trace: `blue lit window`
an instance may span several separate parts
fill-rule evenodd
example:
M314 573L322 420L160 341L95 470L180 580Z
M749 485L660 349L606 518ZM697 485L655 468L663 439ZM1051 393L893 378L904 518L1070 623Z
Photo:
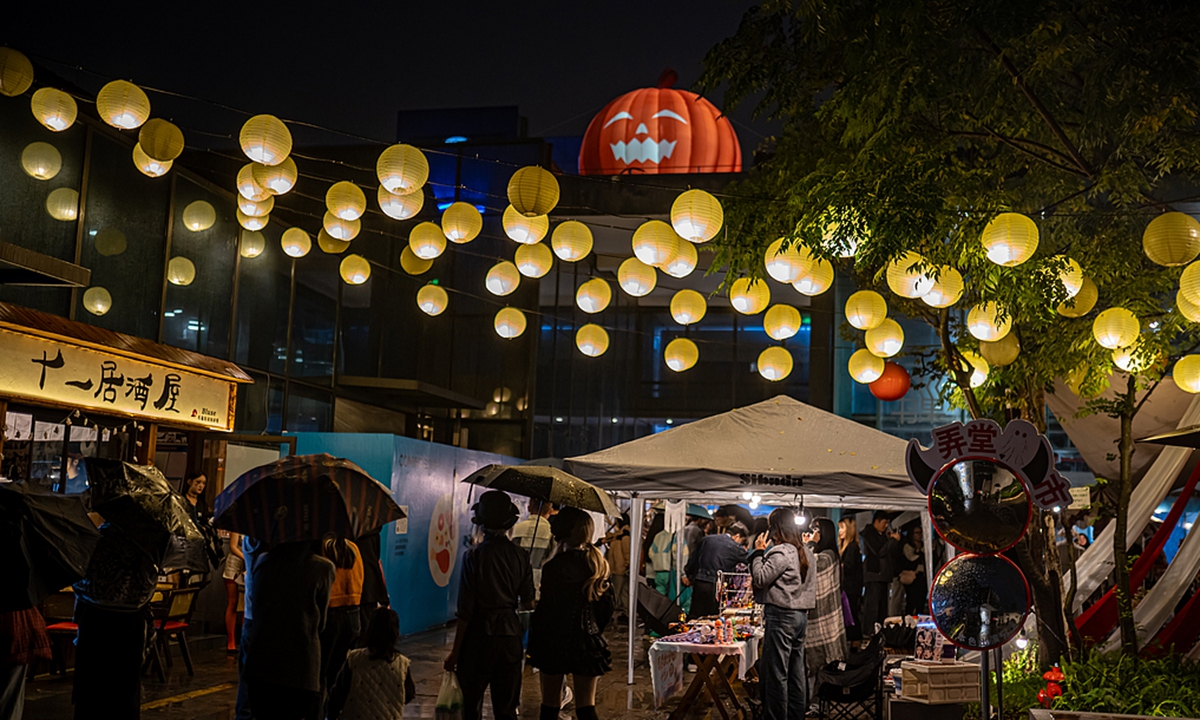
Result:
M450 136L445 139L444 144L452 144L463 143L469 140L466 136L455 135L454 136Z

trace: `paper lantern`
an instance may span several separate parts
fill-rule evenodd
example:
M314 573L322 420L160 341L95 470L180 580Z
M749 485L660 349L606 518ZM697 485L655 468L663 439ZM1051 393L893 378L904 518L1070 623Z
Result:
M116 80L103 85L96 97L96 108L101 119L108 124L119 129L133 129L142 125L149 118L151 110L150 101L144 92L134 84L121 80Z
M553 260L553 254L550 249L543 244L539 243L530 245L522 245L517 248L514 260L519 272L527 277L536 278L542 277L548 273L552 266Z
M623 291L634 297L642 297L653 291L657 282L656 270L635 257L631 257L622 262L618 269L618 282Z
M247 199L239 195L237 199L238 203L238 208L244 214L251 217L261 217L269 215L274 207L274 196L269 196L264 200L257 202Z
M974 306L969 312L967 318L968 330L972 336L979 340L992 342L1000 340L1011 331L1012 323L1012 317L1006 315L1003 320L998 319L1003 314L1003 310L999 304L993 301L988 301Z
M1137 340L1140 333L1140 324L1138 318L1130 311L1121 307L1115 307L1102 311L1093 322L1093 336L1100 345L1108 349L1117 349L1130 346Z
M787 349L777 346L767 348L760 353L757 359L757 371L764 378L770 381L775 382L785 379L791 372L793 368L793 358Z
M73 97L63 91L51 88L41 88L34 93L31 99L31 108L34 116L42 125L55 132L61 132L72 126L77 117L77 105Z
M339 266L339 274L346 283L352 285L360 285L366 282L370 278L371 272L371 265L366 259L359 255L355 254L349 254L341 262Z
M674 230L680 237L692 243L704 243L715 237L723 225L723 210L719 201L711 194L703 190L691 189L680 194L672 205L670 213L671 223Z
M293 158L287 157L281 162L273 166L260 163L251 163L251 174L254 181L264 190L276 196L288 193L294 188L298 178L298 170Z
M216 223L216 212L211 204L201 199L188 204L183 211L182 220L185 227L192 232L199 232L209 229Z
M867 349L878 357L885 358L894 356L903 348L904 334L902 327L894 319L886 318L879 325L865 332L865 342Z
M1200 322L1200 307L1192 303L1182 296L1182 292L1177 292L1176 297L1176 306L1182 316L1191 322Z
M106 288L99 286L90 287L84 292L82 300L84 308L93 315L102 316L108 312L112 306L112 298L109 292Z
M927 261L920 254L910 251L905 253L900 257L888 263L886 271L886 280L889 287L894 293L903 298L916 299L926 294L932 288L933 282L931 278L919 271L917 267L927 265Z
M1176 386L1188 393L1195 394L1200 393L1200 355L1192 354L1181 358L1176 362L1172 374Z
M558 181L549 171L537 166L528 166L518 169L512 176L507 187L507 197L514 210L527 217L546 215L557 205L560 193Z
M78 192L71 188L57 188L48 194L45 206L50 216L56 220L65 221L74 221L78 215L78 203L79 199Z
M337 239L333 237L322 227L318 233L317 243L319 248L326 254L336 255L344 252L350 247L350 241Z
M351 220L343 219L328 211L323 217L323 227L330 236L336 239L346 241L352 240L358 235L361 230L361 221L357 219Z
M516 290L520 282L520 272L512 262L502 261L497 263L488 271L485 281L485 286L490 293L499 296L506 296Z
M483 227L483 219L478 209L467 202L453 202L443 213L441 223L444 234L452 242L458 244L465 244L477 237Z
M516 308L507 307L498 311L494 319L494 327L497 334L506 339L512 339L520 336L525 330L527 321L523 312Z
M62 165L61 154L54 146L43 142L34 142L25 147L21 155L21 165L26 174L37 180L48 180L56 176L60 170Z
M377 200L382 213L396 220L406 220L415 217L424 207L424 192L414 192L407 195L401 195L390 193L381 185L377 191Z
M235 214L237 221L245 230L256 231L264 229L269 222L269 215L259 216L249 216L238 209Z
M265 251L266 245L266 241L265 237L262 233L255 231L242 231L239 243L239 253L243 258L252 259L258 257Z
M1098 288L1090 278L1085 277L1080 284L1080 289L1075 295L1057 306L1057 313L1069 318L1076 318L1084 316L1094 308L1098 300Z
M1182 273L1179 281L1180 291L1187 300L1195 305L1200 305L1200 262L1193 262L1186 267Z
M531 244L540 242L549 232L549 219L546 215L541 216L527 217L516 211L510 204L502 213L502 225L506 235L511 239L521 244Z
M163 162L149 157L142 149L140 143L134 146L132 154L133 161L138 170L149 177L155 178L163 176L171 169L173 162L171 161Z
M411 247L406 245L401 252L400 263L403 270L407 273L414 276L423 274L429 270L433 264L433 260L429 260L421 258L415 255Z
M999 367L1008 365L1016 360L1020 352L1020 346L1017 334L1011 332L1000 340L992 342L980 341L980 354L991 366Z
M0 94L9 97L14 97L22 94L31 87L34 77L33 66L25 55L14 49L3 47L0 51Z
M1020 265L1029 259L1038 250L1039 234L1036 222L1021 213L1001 213L991 220L985 228L981 236L981 242L987 254L988 259L999 265L1009 267Z
M806 269L805 261L812 256L801 252L802 248L798 241L793 241L784 249L785 238L780 238L770 244L764 254L765 267L769 276L781 283L790 284L799 279Z
M650 220L639 226L635 231L632 237L632 247L635 257L645 264L657 267L664 265L678 256L682 239L677 235L672 227L663 221L655 220Z
M1084 280L1083 271L1079 263L1068 257L1059 255L1055 258L1064 260L1066 265L1059 273L1059 279L1067 293L1068 298L1072 298L1080 292L1082 288Z
M310 252L312 245L311 238L308 233L299 228L293 227L284 231L280 239L281 247L286 255L295 258L303 257Z
M668 343L664 350L664 360L669 369L675 372L683 372L695 366L699 358L698 346L691 340L687 338L675 338Z
M868 384L870 392L878 399L885 402L893 402L902 399L907 393L911 386L911 378L907 370L898 363L887 361L879 378Z
M786 304L776 304L768 309L764 315L763 324L767 335L776 340L785 340L794 336L798 333L802 325L802 318L800 312L795 308Z
M174 124L159 117L148 121L141 127L138 137L138 143L147 156L160 162L167 163L174 161L185 150L185 143L182 131Z
M1170 267L1186 265L1196 259L1200 252L1200 223L1191 216L1180 212L1168 212L1155 217L1148 225L1143 236L1143 249L1148 258L1154 263Z
M179 286L188 286L194 281L196 274L196 270L193 262L187 258L181 256L177 256L170 259L168 263L167 276L168 281L173 284Z
M249 163L242 167L239 171L236 177L236 187L240 196L251 201L260 202L271 196L271 191L258 184L254 177L254 163Z
M274 166L283 162L291 153L293 142L290 132L284 123L273 115L261 114L252 117L244 123L239 134L239 143L246 156L251 160L269 166Z
M847 299L844 310L847 321L851 326L861 330L869 330L879 326L887 318L887 307L885 299L879 293L869 290L861 290L850 295Z
M962 351L963 358L967 363L971 371L969 382L970 387L975 388L980 387L986 380L990 372L990 367L987 361L980 355L971 351Z
M381 185L390 193L401 195L411 194L422 188L428 180L429 168L427 159L419 149L407 144L398 144L389 147L383 151L378 159L376 169Z
M753 280L749 278L739 278L732 283L729 293L730 302L734 309L741 314L752 315L762 312L770 304L770 291L766 282L761 280Z
M807 296L817 296L828 290L832 285L834 278L834 268L829 261L810 255L802 273L792 284L794 289Z
M422 287L417 294L417 303L419 308L429 316L436 316L442 313L448 305L448 293L439 285L431 283Z
M842 224L838 221L831 221L826 224L822 236L822 241L827 248L831 248L836 250L840 258L846 259L853 258L857 251L859 244L859 238L853 235L849 235L839 241L837 237Z
M110 257L117 256L125 252L127 248L127 239L124 233L114 228L108 227L97 230L93 240L94 247L99 254L103 256Z
M340 219L350 221L358 220L366 210L366 198L364 192L356 185L348 181L339 181L330 186L325 196L327 212ZM337 235L331 231L331 234Z
M581 260L591 252L593 245L593 237L589 228L583 223L576 221L566 221L555 227L551 240L551 246L555 254L562 260L566 262L575 262Z
M1158 358L1156 353L1143 351L1140 339L1129 346L1115 349L1112 354L1113 363L1123 371L1133 374L1141 373L1156 363Z
M958 302L964 291L964 281L960 271L950 266L939 266L937 276L933 281L928 292L921 296L921 301L932 307L939 308L949 307Z
M670 311L675 322L685 326L697 323L705 316L707 309L707 304L703 295L696 291L689 289L683 289L675 293L670 302Z
M415 226L410 233L409 246L416 257L425 260L433 260L443 253L447 245L447 241L440 227L436 224L426 221Z
M609 344L609 337L607 331L599 325L590 323L582 326L577 330L575 341L578 349L584 354L590 357L598 357L607 351Z
M679 246L679 252L676 257L661 266L664 272L672 277L681 279L691 274L695 269L698 263L698 254L695 245L689 242L681 242Z
M868 349L858 349L850 357L848 363L848 372L856 382L863 384L869 384L880 378L885 369L885 360L873 354Z

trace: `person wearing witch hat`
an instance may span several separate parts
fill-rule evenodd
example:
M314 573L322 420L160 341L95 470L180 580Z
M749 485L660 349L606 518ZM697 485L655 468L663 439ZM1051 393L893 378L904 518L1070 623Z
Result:
M535 596L532 568L527 554L509 539L505 533L516 523L519 511L505 492L493 490L484 493L472 507L472 522L481 527L484 539L465 553L461 572L454 646L444 663L445 670L457 672L464 698L463 720L477 720L481 717L484 693L490 684L494 716L499 720L516 720L521 694L523 649L522 644L523 628L517 613L518 608L532 610Z

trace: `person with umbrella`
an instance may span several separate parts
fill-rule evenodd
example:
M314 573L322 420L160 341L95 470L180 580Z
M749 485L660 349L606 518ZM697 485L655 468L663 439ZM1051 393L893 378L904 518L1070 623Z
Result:
M22 535L20 519L5 506L0 505L0 574L5 580L0 586L0 718L19 720L23 713L25 683L28 666L36 660L50 660L51 646L43 618L36 608L30 592L35 585L33 571L22 549Z

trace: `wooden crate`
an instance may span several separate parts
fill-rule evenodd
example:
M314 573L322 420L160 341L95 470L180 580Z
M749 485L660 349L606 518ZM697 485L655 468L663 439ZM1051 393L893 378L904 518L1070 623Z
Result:
M978 665L957 661L950 663L924 662L919 661L905 661L901 663L902 679L902 698L926 704L942 704L980 702L980 669Z

